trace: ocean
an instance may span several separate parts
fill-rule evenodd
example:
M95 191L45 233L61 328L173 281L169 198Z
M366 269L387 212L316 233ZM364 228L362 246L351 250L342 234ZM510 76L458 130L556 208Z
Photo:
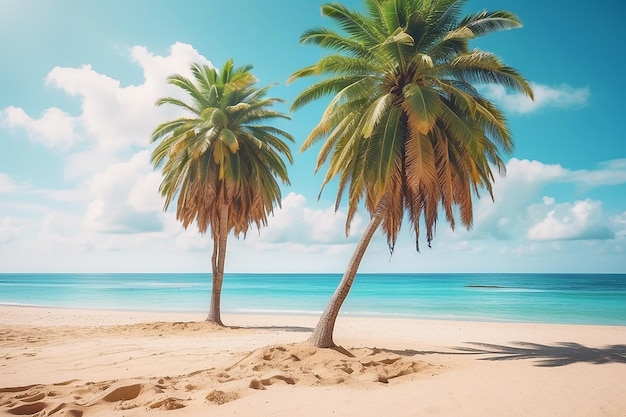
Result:
M359 274L341 311L341 315L368 317L398 317L432 319L581 324L626 325L626 274L435 274ZM165 273L125 274L64 274L0 273L0 304L68 308L168 312L207 313L211 288L210 274ZM320 315L341 278L341 274L225 274L221 308L224 314L263 314Z

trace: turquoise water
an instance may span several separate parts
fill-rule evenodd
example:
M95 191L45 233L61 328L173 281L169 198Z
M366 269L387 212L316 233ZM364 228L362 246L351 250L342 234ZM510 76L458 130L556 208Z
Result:
M626 274L360 274L340 314L355 316L427 318L432 319L626 325ZM211 287L209 274L12 274L0 273L0 304L141 311L184 312L205 313L208 309ZM224 281L222 308L224 313L317 315L321 313L341 278L341 274L227 274Z

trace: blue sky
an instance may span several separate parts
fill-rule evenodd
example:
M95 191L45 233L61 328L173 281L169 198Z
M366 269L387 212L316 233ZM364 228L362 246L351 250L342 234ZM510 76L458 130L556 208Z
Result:
M287 100L282 112L307 83L302 80L288 86L284 82L293 71L317 61L324 51L297 43L301 33L309 27L331 24L319 14L322 2L282 0L185 1L175 4L161 0L68 1L0 0L0 44L3 56L0 68L0 271L83 272L209 272L211 241L192 228L184 231L171 212L164 213L157 189L161 178L149 164L151 130L160 122L177 116L173 109L154 107L156 98L178 94L163 82L171 73L186 73L191 62L210 62L219 68L231 56L237 65L252 64L260 86L276 83L271 95ZM362 264L361 272L626 272L626 139L624 135L624 66L622 20L626 7L620 0L597 0L592 6L564 1L469 0L466 11L506 9L518 14L525 26L521 29L494 34L476 41L472 47L493 51L535 85L535 102L485 85L484 92L505 110L517 146L507 160L507 175L495 181L495 203L488 198L476 199L474 228L451 231L442 216L432 248L416 254L411 230L406 224L391 258L382 235L375 236ZM317 148L298 154L298 147L315 124L325 104L321 102L298 111L279 126L296 136L295 162L290 171L292 186L284 188L282 209L277 209L268 227L239 240L230 238L226 272L342 272L368 218L363 212L354 220L349 238L344 235L345 207L333 211L335 191L330 185L317 200L322 176L312 174ZM361 0L345 0L342 4L361 9Z

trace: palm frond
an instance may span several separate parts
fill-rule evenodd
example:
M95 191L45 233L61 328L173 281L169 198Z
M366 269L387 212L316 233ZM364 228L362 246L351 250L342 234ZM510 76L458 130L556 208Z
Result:
M193 113L194 114L198 114L198 112L196 108L186 103L181 100L169 97L164 97L166 98L161 98L157 100L155 104L159 106L166 104L174 105L178 107L180 107L189 111Z
M512 13L507 11L495 11L491 12L483 11L478 13L469 15L460 22L459 27L465 27L471 30L475 36L483 36L493 32L514 29L522 27L522 24L518 17Z
M342 30L344 30L350 37L359 43L365 45L378 43L380 38L380 34L376 26L368 19L359 13L352 11L340 4L336 3L332 4L326 4L321 7L322 15L332 18Z
M373 57L372 52L368 48L357 41L346 38L339 34L331 30L322 28L306 30L300 38L300 43L305 44L314 44L326 48L337 51L337 53L344 53L353 56L358 56L364 58Z
M380 135L377 135L367 142L367 151L365 158L368 172L373 175L372 190L377 200L382 196L389 183L389 177L394 168L399 162L402 156L402 151L404 144L404 130L401 121L402 113L398 108L394 108L387 112L380 124Z
M513 68L503 65L495 55L482 51L476 50L471 53L462 55L451 61L447 67L452 75L456 75L456 78L472 84L498 84L525 94L532 99L533 97L533 92L529 83Z
M334 93L336 94L353 84L362 80L362 76L344 76L340 77L334 77L319 82L307 88L301 93L298 96L293 102L291 106L291 112L299 109L305 105Z
M403 89L404 100L402 104L402 108L409 118L409 123L422 134L427 135L432 128L438 116L440 105L440 100L438 92L428 87L425 87L418 84L409 84Z

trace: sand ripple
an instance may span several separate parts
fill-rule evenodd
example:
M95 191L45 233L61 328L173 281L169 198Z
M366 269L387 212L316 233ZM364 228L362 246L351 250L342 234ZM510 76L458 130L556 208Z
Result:
M178 376L162 376L92 382L87 382L75 379L47 385L37 385L0 387L0 414L23 415L81 417L94 411L114 415L123 415L124 411L138 409L147 410L175 410L202 403L208 407L222 405L261 390L266 390L277 385L323 386L340 384L354 386L362 386L370 384L387 384L403 378L408 381L413 375L432 373L432 366L424 362L415 360L410 356L404 356L375 349L363 348L342 351L325 349L317 349L305 344L288 344L265 347L240 355L230 366L201 370ZM163 323L150 326L152 331L162 331ZM157 365L154 373L158 373Z

